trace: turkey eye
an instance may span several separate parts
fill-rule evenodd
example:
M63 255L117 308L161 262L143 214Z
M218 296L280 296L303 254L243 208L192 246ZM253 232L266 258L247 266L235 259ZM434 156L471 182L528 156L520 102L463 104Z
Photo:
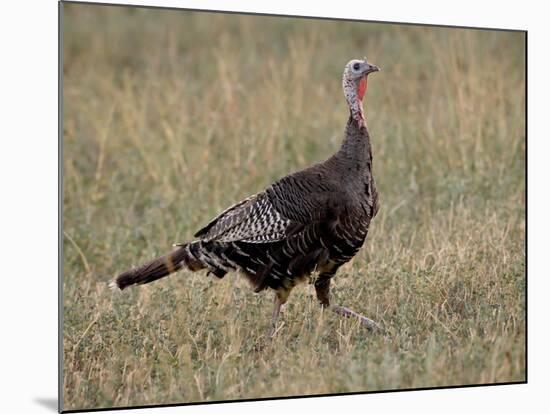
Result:
M360 66L360 65L359 63L355 63L353 66L354 71L355 70L358 70Z

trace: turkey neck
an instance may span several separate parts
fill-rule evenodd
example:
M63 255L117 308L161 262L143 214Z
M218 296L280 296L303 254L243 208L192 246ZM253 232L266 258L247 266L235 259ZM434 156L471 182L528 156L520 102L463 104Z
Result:
M336 157L347 164L353 171L362 172L370 171L372 163L372 158L370 138L365 121L359 122L351 114L348 120L345 130L344 139L340 149L336 155Z

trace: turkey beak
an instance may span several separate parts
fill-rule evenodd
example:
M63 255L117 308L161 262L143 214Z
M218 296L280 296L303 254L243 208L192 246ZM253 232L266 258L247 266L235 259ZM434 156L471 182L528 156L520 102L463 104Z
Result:
M367 69L365 71L365 75L367 75L373 72L381 71L380 70L380 68L376 65L371 64L367 64Z

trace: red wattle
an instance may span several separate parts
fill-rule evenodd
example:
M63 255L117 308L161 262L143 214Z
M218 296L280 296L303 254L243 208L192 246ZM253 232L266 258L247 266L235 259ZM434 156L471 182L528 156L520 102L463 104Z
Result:
M359 83L358 90L358 96L360 100L363 100L363 98L366 92L367 88L367 77L365 76L363 77L362 77Z

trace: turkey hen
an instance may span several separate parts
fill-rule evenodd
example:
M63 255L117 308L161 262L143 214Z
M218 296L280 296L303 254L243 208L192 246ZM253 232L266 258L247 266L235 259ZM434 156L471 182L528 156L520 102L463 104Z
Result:
M194 271L203 269L221 279L229 272L239 271L248 278L257 293L268 288L275 291L275 304L273 312L271 333L273 333L281 307L286 301L292 289L301 281L311 281L314 285L317 297L323 307L330 306L330 282L339 267L354 257L365 241L370 223L379 210L378 195L372 172L372 158L370 138L365 119L362 102L367 89L367 76L379 70L378 66L369 63L365 60L353 60L346 64L343 75L343 90L350 112L340 150L325 161L289 175L277 181L264 190L229 207L195 234L196 240L176 245L172 252L121 274L111 282L111 287L124 289L132 285L149 283L184 268ZM342 315L356 317L371 330L379 327L375 322L344 307L334 305L333 310Z

